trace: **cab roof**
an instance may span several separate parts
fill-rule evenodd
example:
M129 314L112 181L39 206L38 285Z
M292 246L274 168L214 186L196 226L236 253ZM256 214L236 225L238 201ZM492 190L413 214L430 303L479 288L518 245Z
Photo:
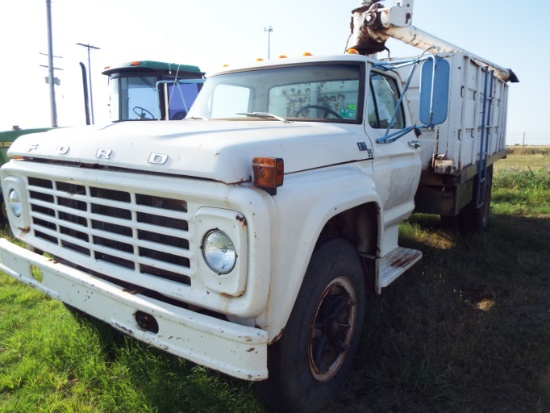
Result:
M106 67L102 73L105 75L111 75L112 73L129 72L160 72L164 74L169 74L184 73L199 76L203 76L204 74L198 66L193 65L172 63L149 60L141 60L139 61L134 61L122 63L115 65Z

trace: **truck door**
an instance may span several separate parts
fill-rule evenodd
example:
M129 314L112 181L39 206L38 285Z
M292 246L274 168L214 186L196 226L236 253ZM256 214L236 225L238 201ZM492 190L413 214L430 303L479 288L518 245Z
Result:
M365 124L366 133L370 136L373 143L374 159L373 166L379 193L383 201L384 219L385 229L400 221L414 209L414 197L419 181L421 165L420 150L416 144L416 136L412 130L399 138L389 143L382 140L386 136L410 126L410 119L408 109L400 99L401 94L400 81L398 77L390 72L379 71L372 69L368 77L369 89L367 105L367 118Z

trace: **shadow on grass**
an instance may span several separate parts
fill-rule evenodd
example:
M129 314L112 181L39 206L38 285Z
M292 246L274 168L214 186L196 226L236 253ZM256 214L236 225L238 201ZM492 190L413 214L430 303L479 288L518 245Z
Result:
M396 282L384 290L381 297L372 298L362 348L356 363L357 367L340 398L325 410L330 412L544 412L550 409L550 217L493 216L489 230L476 234L463 234L444 230L437 217L419 215L412 217L402 230L404 237L402 245L423 250L424 258Z

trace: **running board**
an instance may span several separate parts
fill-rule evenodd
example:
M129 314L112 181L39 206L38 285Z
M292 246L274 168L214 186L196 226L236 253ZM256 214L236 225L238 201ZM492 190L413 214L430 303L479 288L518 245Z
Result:
M376 293L380 294L382 288L386 287L390 284L422 258L422 252L417 250L402 247L398 247L382 258L377 260L377 272Z

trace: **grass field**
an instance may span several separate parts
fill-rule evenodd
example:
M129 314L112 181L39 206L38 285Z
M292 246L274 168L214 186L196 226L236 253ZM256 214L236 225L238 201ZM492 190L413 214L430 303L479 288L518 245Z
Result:
M534 215L541 214L550 215L550 147L512 147L508 149L507 157L495 164L495 171L493 205L493 213L509 215Z
M461 412L550 412L550 203L549 149L540 149L535 153L524 153L522 148L512 148L507 158L497 163L494 181L491 226L488 231L477 234L462 234L443 230L437 217L416 214L401 227L403 244L424 251L423 260L385 290L382 296L370 300L364 337L352 376L337 400L327 407L326 412ZM0 273L0 412L263 412L251 385L196 366L123 336L98 323L74 316L62 305Z

